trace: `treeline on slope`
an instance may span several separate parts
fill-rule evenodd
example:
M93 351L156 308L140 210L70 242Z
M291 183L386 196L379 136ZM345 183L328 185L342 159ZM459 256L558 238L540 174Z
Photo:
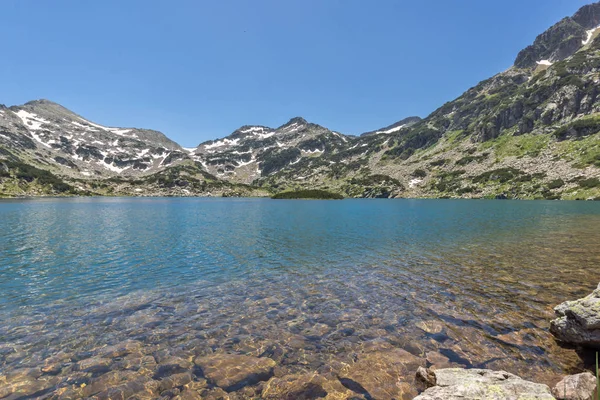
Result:
M29 183L36 183L42 186L48 186L56 192L63 194L74 194L78 192L74 187L66 183L60 178L48 171L40 169L34 166L17 161L6 160L4 161L0 161L0 178L14 178Z
M215 176L203 170L202 165L196 162L193 164L187 164L170 167L150 175L135 179L129 179L118 176L106 179L104 182L115 183L128 183L136 186L151 185L155 185L159 187L168 189L177 187L184 188L189 188L201 191L204 191L210 188L233 185L228 182L220 180Z
M528 198L554 200L565 194L561 189L569 183L571 188L567 194L572 194L574 199L586 199L585 194L583 198L576 193L580 189L594 189L600 187L600 180L594 177L590 178L578 176L567 181L559 178L545 182L546 173L542 172L536 173L528 173L513 167L503 167L483 172L473 176L466 176L466 170L440 171L436 173L430 183L431 189L436 190L440 198L472 194L475 198L484 197L482 194L486 188L496 188L485 195L493 197L500 193L504 194L505 198Z
M271 197L273 199L317 199L336 200L340 200L344 198L341 194L335 193L323 190L313 189L308 189L304 190L300 190L281 192L276 194Z

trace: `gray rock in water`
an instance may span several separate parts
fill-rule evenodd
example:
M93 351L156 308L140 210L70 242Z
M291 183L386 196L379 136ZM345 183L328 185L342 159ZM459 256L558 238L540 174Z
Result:
M559 305L554 309L558 318L551 322L550 331L554 334L556 338L564 342L590 347L600 348L600 286L586 297L573 301L567 301Z
M428 389L418 396L414 400L477 400L481 399L492 400L554 400L549 387L543 384L539 384L524 380L517 376L504 371L495 371L484 369L471 369L449 368L432 371L436 380L436 386Z
M596 386L596 377L592 374L588 372L567 376L557 384L552 390L552 394L559 400L595 400L594 394Z

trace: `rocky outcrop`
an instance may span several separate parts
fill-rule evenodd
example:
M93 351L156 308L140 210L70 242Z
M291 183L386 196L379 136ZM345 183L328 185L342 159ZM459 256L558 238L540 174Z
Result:
M600 285L591 294L581 299L571 301L567 301L555 307L554 311L558 318L551 322L550 330L558 340L568 343L588 347L600 348Z
M582 7L573 15L572 19L579 24L585 28L590 29L596 27L600 25L600 3L593 3Z
M594 3L581 8L571 17L565 18L554 25L536 38L533 44L522 50L518 55L515 61L515 66L521 68L527 68L536 66L536 62L543 60L548 60L552 62L562 60L572 55L582 47L587 37L587 31L597 27L600 23L600 3Z
M435 378L435 386L429 388L413 400L464 400L468 399L511 400L525 399L550 400L554 399L548 386L524 380L517 376L504 371L495 371L484 369L470 369L451 368L432 371L428 371L427 376L433 374Z
M552 390L552 394L559 400L595 400L594 396L596 387L596 377L592 374L588 372L579 374L567 376L558 383L555 386Z
M519 68L527 68L536 66L536 62L542 60L556 61L561 60L571 55L580 48L585 37L586 29L569 17L562 20L537 37L532 45L527 47L519 53L515 61L515 66Z

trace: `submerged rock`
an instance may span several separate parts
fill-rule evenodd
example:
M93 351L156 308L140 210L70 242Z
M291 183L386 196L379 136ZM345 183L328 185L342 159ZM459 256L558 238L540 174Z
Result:
M249 356L233 354L215 354L210 356L195 358L195 364L201 368L204 375L210 382L228 392L235 391L249 385L253 385L261 381L265 381L272 377L276 363L271 359L265 357L261 358Z
M567 376L558 383L555 386L552 390L552 394L559 400L595 400L594 394L596 387L596 377L592 374L588 372Z
M561 341L568 343L590 347L600 348L600 285L591 294L581 299L571 301L567 301L554 308L557 318L551 322L550 330L555 337Z
M89 398L89 399L94 400L128 399L135 395L138 398L156 398L159 390L159 383L156 381L148 377L140 377L136 379L124 382L124 383L112 386L101 392Z
M425 360L415 356L405 350L397 348L393 348L358 354L356 362L345 367L339 374L339 380L346 387L356 393L363 395L367 398L382 399L398 399L413 398L417 393L414 388L415 381L411 372L420 366L425 366Z
M431 373L435 378L435 386L431 387L413 400L473 400L477 399L498 400L519 400L523 399L542 400L554 400L548 385L539 384L524 380L517 376L504 371L495 371L484 369L471 369L449 368L426 372L426 376L432 381ZM422 376L423 371L419 371Z
M337 380L329 379L315 372L298 375L289 375L281 378L273 377L264 386L261 397L266 400L297 400L323 398L326 399L339 399L358 398L355 393L345 387Z

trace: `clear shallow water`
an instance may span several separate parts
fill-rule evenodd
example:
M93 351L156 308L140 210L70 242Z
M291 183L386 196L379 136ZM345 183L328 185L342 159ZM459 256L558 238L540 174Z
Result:
M49 395L73 383L73 362L95 356L100 347L132 339L159 363L164 352L184 359L216 351L262 355L266 348L277 348L279 374L335 368L336 362L346 362L354 353L375 342L400 347L436 365L461 365L503 369L544 382L580 365L574 351L558 348L547 331L553 305L587 294L600 282L600 202L404 200L282 201L260 199L123 199L55 199L0 202L0 373L44 365L61 353L61 371L34 388ZM90 384L98 373L77 377ZM108 370L122 368L114 359Z

